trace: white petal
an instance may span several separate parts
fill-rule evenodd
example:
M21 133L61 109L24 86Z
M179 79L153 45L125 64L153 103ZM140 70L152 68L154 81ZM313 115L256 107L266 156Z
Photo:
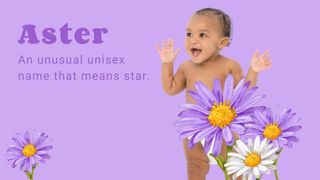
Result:
M270 174L270 170L264 166L262 165L258 165L258 169L263 172L267 174Z
M234 161L235 162L227 162L225 165L225 167L230 166L239 166L244 164L242 162L238 162Z
M253 146L253 142L251 138L249 138L247 142L248 147L251 152L253 152L254 151Z
M279 155L274 154L270 156L266 159L270 160L274 160L273 161L279 158Z
M241 151L241 149L235 144L233 147L237 153L238 153L245 157L247 155L245 153Z
M260 145L260 137L258 136L256 136L254 142L254 151L258 152Z
M269 165L266 165L266 167L272 170L276 170L278 168L273 164Z
M250 167L244 167L236 173L236 177L239 177L240 176L247 171L250 170Z
M251 171L248 175L248 179L247 177L248 180L252 180L253 176L253 172Z
M243 160L245 160L245 157L242 155L238 153L231 152L227 154L229 155L228 156L239 158Z
M261 151L260 155L264 154L270 150L273 146L273 144L271 143L269 144Z
M264 165L270 165L274 163L274 161L270 160L265 160L261 161L261 164Z
M274 154L275 154L275 152L279 150L279 148L275 148L261 155L261 158L264 159L265 159L270 156Z
M249 153L250 153L250 151L246 145L240 140L236 140L238 141L236 142L241 151L243 152L245 156Z
M257 177L261 176L260 175L260 172L258 168L259 167L254 167L253 170L254 175Z
M269 141L268 140L266 137L261 143L259 148L257 152L258 152L259 155L263 149L267 146Z
M243 167L239 166L236 166L232 169L227 169L228 175L230 175L238 171Z

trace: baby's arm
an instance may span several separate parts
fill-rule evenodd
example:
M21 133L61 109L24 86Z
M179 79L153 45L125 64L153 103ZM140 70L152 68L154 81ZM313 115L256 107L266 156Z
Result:
M251 81L250 86L251 87L255 86L257 83L258 73L268 69L271 68L272 64L271 58L268 50L266 51L261 55L259 55L259 51L257 49L251 60L250 67L248 71L246 76L245 81Z
M268 69L271 68L272 64L269 52L267 51L266 51L261 55L260 56L258 51L256 51L253 56L251 60L250 66L248 70L247 74L245 78L245 82L250 81L251 81L250 85L249 89L257 84L258 74L258 73ZM231 72L233 76L235 81L235 85L242 79L243 75L243 73L240 64L236 62L234 62L232 66Z
M184 73L184 65L186 64L182 64L178 69L177 73L174 76L173 71L173 63L179 51L179 49L178 49L174 51L174 44L173 40L163 41L162 49L157 44L156 48L160 56L162 63L162 80L163 88L166 93L170 95L174 95L179 93L180 92L185 89L186 85L186 79Z

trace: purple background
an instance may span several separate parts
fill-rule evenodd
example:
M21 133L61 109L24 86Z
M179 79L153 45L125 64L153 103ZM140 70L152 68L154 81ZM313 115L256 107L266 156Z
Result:
M239 2L229 0L171 1L167 0L157 1L140 0L132 1L119 0L115 1L38 1L2 1L0 11L1 24L0 105L0 179L12 180L27 179L24 174L17 169L12 170L4 155L7 147L11 142L10 137L17 132L34 129L48 132L54 148L51 152L52 158L45 164L41 164L36 170L35 180L75 179L79 180L92 179L101 179L124 180L129 179L152 180L186 180L184 155L181 142L172 124L180 110L179 104L184 102L184 93L171 97L163 94L160 79L161 62L153 46L164 38L174 38L178 47L183 48L183 42L187 20L194 11L206 7L214 7L222 9L232 17L234 25L233 42L221 54L236 59L243 67L245 73L248 68L250 58L255 49L270 49L274 65L269 71L261 73L258 84L260 88L259 93L267 94L264 104L272 106L291 107L302 120L303 129L297 134L301 141L282 153L279 163L280 179L310 179L316 175L319 158L317 151L319 118L317 117L319 96L319 69L318 56L320 27L317 19L320 15L317 0L295 1L279 1L275 0L261 1L248 0ZM103 45L88 44L84 45L75 44L67 45L59 43L52 45L21 45L17 43L21 32L21 26L29 23L34 24L41 28L50 27L59 28L66 23L73 28L86 27L90 29L96 27L106 27L110 30ZM148 72L150 81L16 81L16 72L28 70L42 72L88 70L94 72ZM35 56L48 55L74 56L80 54L93 55L126 56L125 66L107 65L83 66L17 65L17 60L20 54ZM222 172L216 167L212 167L207 179L223 179ZM188 57L182 49L175 63L175 68ZM270 174L263 179L275 179Z

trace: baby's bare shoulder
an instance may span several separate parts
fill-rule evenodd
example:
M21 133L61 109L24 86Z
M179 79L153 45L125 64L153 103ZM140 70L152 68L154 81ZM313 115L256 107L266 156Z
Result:
M229 70L234 70L241 69L241 66L239 62L231 58L225 57L223 57L224 61L224 63L231 69Z

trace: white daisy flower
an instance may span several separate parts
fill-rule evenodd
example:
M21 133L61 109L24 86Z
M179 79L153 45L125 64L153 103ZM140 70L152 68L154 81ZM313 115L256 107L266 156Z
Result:
M256 136L253 144L252 139L248 139L247 145L242 142L241 140L237 140L235 145L233 147L236 152L228 152L228 159L225 167L229 175L233 174L232 178L235 179L242 175L242 180L250 180L253 178L253 174L256 178L260 178L263 173L270 174L270 169L274 170L277 168L274 164L275 160L278 159L278 155L275 153L280 149L277 147L273 148L273 144L269 143L269 139L265 139L260 143L260 137Z

